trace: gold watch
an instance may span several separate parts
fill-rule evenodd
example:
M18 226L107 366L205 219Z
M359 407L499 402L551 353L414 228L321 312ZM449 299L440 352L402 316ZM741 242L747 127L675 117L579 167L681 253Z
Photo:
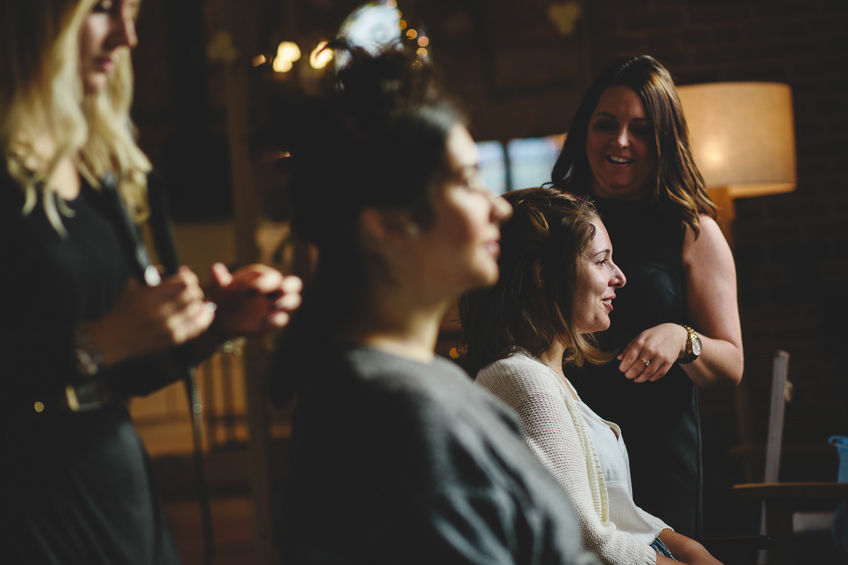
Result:
M702 343L700 338L693 328L684 324L680 324L688 332L686 347L686 354L683 358L679 360L679 364L687 364L693 362L701 355L702 349Z

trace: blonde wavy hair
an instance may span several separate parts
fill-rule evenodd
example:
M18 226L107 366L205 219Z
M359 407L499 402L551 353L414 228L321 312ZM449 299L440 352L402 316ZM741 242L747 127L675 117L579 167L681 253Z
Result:
M12 179L21 187L25 197L24 214L32 211L41 195L45 212L51 223L60 233L64 233L61 217L73 215L47 183L61 160L70 157L83 177L96 189L100 189L100 181L106 173L115 174L119 189L134 219L141 222L147 215L146 176L152 166L135 141L135 129L129 115L133 90L133 75L129 48L121 49L115 55L115 67L109 76L107 86L95 94L85 95L79 70L80 30L85 17L90 13L98 0L28 0L24 2L4 2L0 4L0 107L0 149L5 167Z

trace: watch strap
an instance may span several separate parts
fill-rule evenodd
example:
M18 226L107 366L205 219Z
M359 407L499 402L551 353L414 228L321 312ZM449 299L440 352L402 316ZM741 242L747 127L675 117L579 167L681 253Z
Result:
M91 340L87 328L83 323L75 328L73 336L74 347L74 351L76 358L76 368L78 372L86 377L93 377L97 375L104 364L104 359L98 350Z
M687 364L692 362L700 356L693 351L693 343L696 339L700 339L694 329L690 326L683 324L679 324L687 331L686 354L683 358L679 360L679 364Z

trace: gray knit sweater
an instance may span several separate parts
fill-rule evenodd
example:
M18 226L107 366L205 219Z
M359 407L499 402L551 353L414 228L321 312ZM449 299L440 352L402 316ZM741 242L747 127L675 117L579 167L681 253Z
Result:
M367 347L341 349L315 365L296 408L291 461L283 510L282 548L289 564L523 564L596 565L596 559L581 549L580 535L571 505L562 489L525 445L517 418L498 400L478 387L454 364L442 358L424 364Z

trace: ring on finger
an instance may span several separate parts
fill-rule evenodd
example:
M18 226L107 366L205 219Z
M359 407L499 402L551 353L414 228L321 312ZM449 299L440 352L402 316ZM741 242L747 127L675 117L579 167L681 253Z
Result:
M651 361L650 360L646 360L642 358L639 358L639 360L643 362L645 364L645 368L647 368L651 363Z

